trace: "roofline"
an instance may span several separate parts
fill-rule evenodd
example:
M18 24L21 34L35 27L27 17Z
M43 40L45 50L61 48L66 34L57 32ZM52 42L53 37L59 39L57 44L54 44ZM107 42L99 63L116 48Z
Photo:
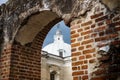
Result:
M42 51L44 50L40 51L46 54L40 54L43 56L49 57L47 56L51 55L57 57L64 59L71 57L72 56L68 56L64 57L56 55L49 53L46 51Z

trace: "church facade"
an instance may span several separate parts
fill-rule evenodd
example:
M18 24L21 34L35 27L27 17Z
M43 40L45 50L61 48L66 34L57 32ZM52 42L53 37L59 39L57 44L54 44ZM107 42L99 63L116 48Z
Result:
M59 30L57 30L55 35L54 36L54 42L49 44L42 49L41 65L41 79L44 80L72 80L72 74L71 59L71 46L68 44L64 42L62 32Z

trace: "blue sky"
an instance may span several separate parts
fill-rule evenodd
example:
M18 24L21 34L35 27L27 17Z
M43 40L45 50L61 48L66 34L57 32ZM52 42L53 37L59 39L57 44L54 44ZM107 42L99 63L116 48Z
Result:
M0 0L0 5L7 2L9 0Z
M62 32L63 37L64 41L65 42L69 44L71 43L70 40L70 28L69 27L65 25L63 21L59 22L59 28ZM53 26L53 27L48 33L44 41L43 46L44 47L50 43L54 42L53 41L53 37L56 32L57 28L58 30L57 24Z

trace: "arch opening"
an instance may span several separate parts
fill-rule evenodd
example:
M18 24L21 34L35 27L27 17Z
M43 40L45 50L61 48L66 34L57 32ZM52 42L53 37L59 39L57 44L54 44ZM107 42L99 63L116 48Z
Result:
M69 79L67 80L72 80L72 73L71 58L71 48L70 43L71 45L70 38L70 31L69 27L66 26L64 22L65 21L62 21L54 25L48 33L43 43L42 50L41 56L42 54L41 61L41 79L44 80L65 80ZM56 71L56 74L51 74L52 71Z
M12 65L11 70L16 69L18 65L18 68L19 66L19 72L13 71L11 71L11 74L11 79L14 79L14 76L12 76L15 72L17 76L18 75L20 76L15 79L34 79L40 80L41 78L41 62L40 64L41 60L41 50L43 41L46 35L53 25L62 20L61 19L61 18L56 15L55 13L48 11L43 11L43 12L35 14L35 15L30 16L30 17L26 23L27 24L22 25L20 29L19 29L12 46L12 52L16 54L12 54L11 59L12 59L11 62ZM19 65L17 64L19 63L22 65ZM22 67L27 67L26 69ZM17 63L15 63L16 61L17 58ZM14 57L15 56L17 57ZM32 76L29 76L30 75Z

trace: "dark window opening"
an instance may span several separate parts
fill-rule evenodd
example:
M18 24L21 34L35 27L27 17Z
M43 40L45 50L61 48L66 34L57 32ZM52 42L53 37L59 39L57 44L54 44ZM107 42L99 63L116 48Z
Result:
M59 52L59 54L62 58L63 56L63 52Z
M61 49L59 51L59 56L62 57L63 57L63 51L65 50Z
M60 38L57 39L60 40Z
M50 80L55 80L55 76L56 72L54 71L50 73Z

